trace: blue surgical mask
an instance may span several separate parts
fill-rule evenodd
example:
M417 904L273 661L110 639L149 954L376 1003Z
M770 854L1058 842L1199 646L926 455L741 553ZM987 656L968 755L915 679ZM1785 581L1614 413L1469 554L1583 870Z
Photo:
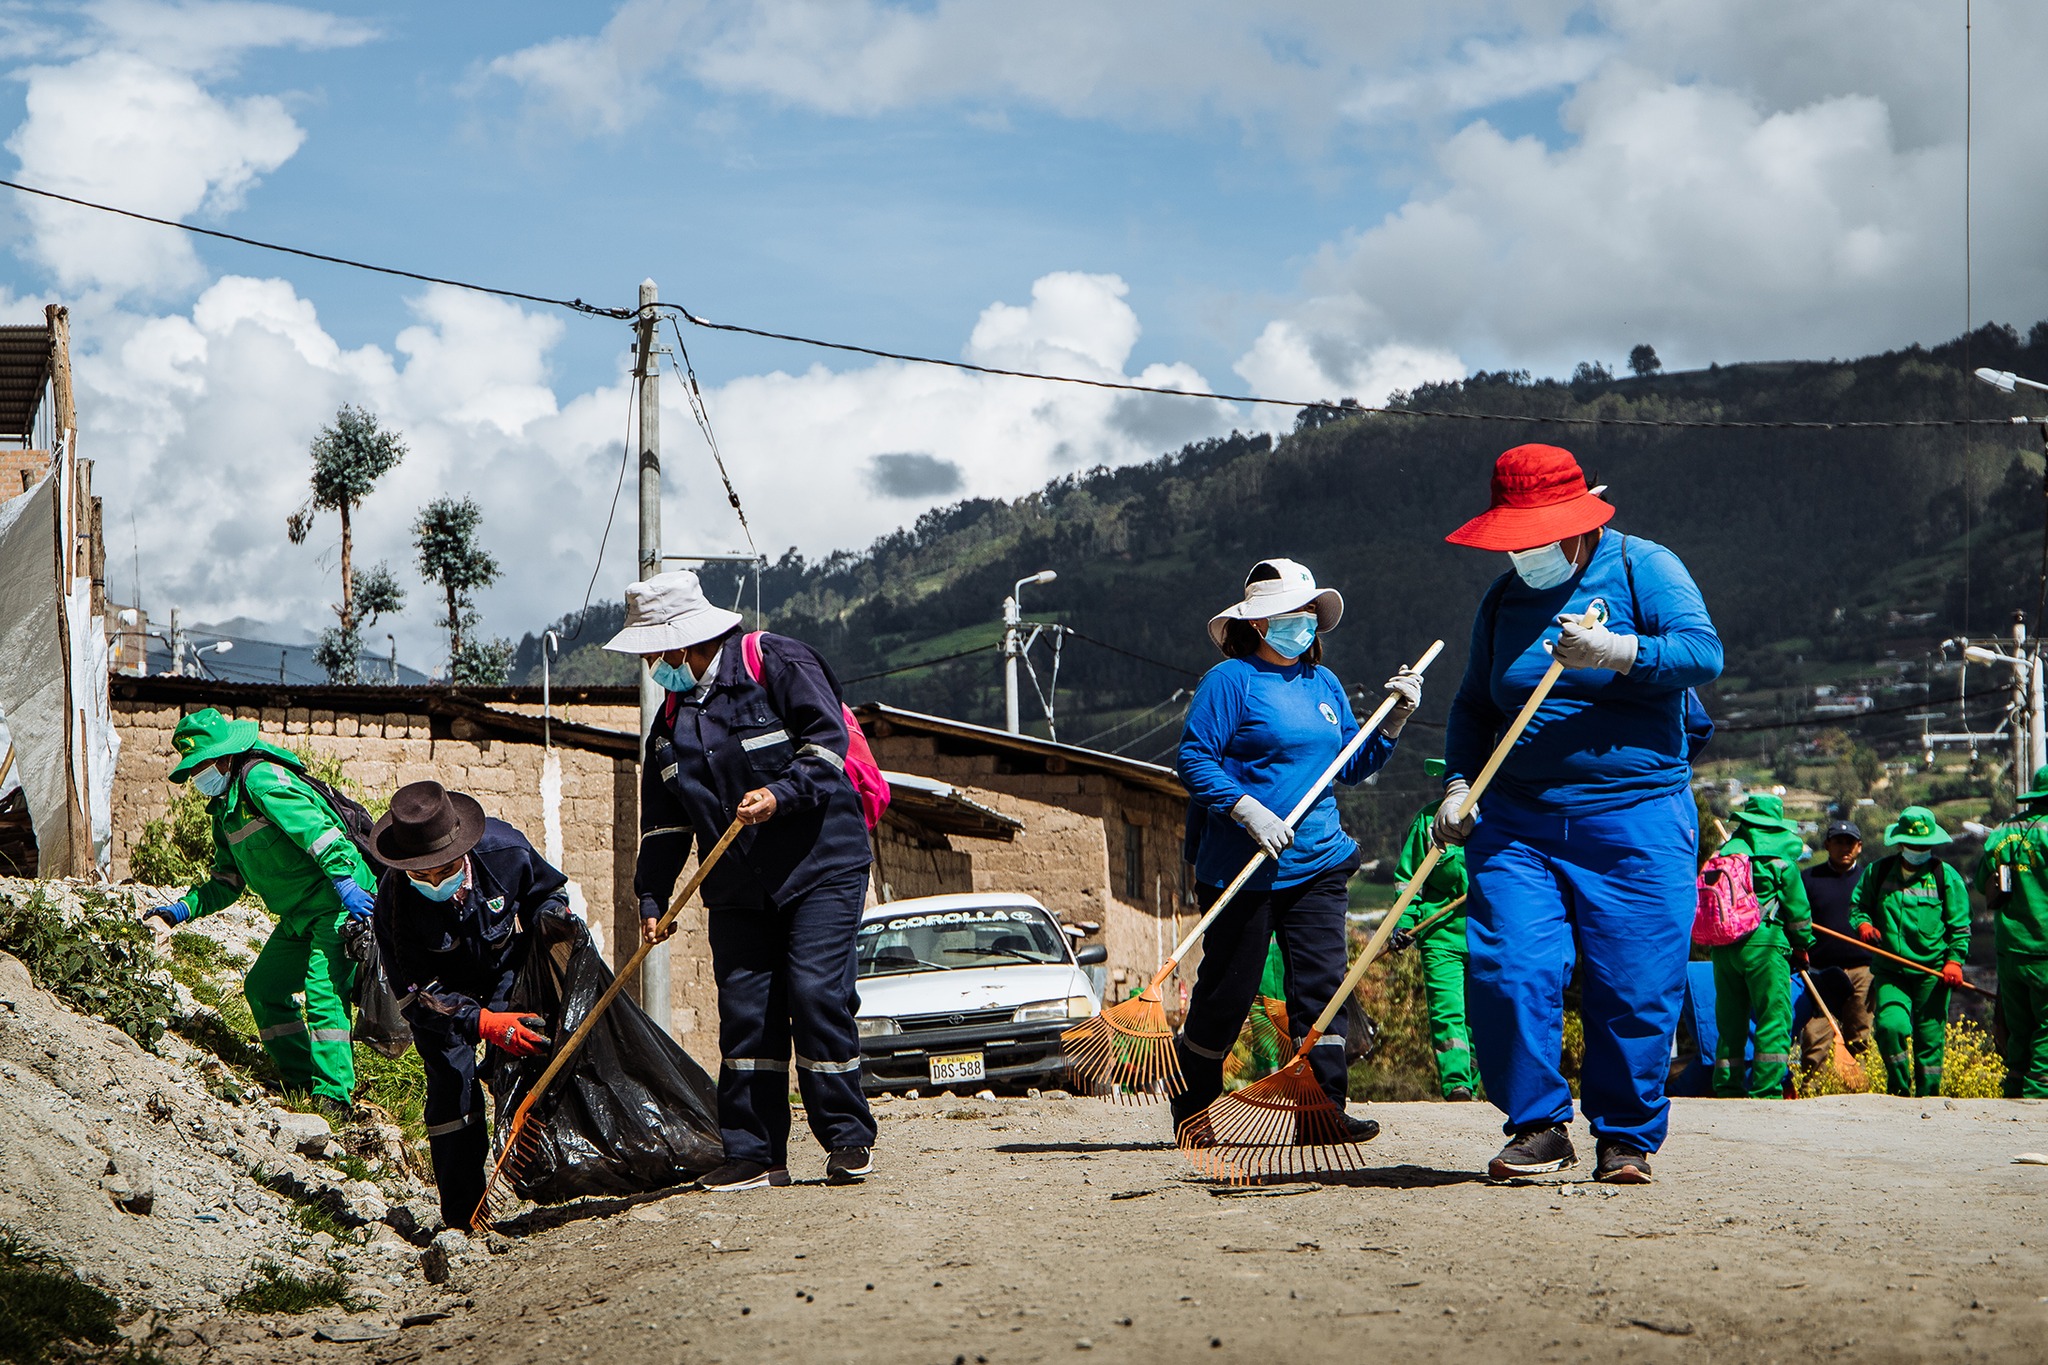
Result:
M1907 848L1902 851L1902 856L1907 864L1917 867L1922 866L1928 863L1933 856L1931 850L1920 848Z
M408 879L416 891L424 898L433 902L448 902L465 885L467 868L465 864L438 884L428 884L408 875Z
M226 791L229 781L226 771L217 767L209 767L201 770L192 777L192 785L205 797L210 800L218 797Z
M1560 541L1526 550L1508 552L1516 573L1529 588L1540 592L1558 586L1571 578L1576 569L1571 557L1564 553Z
M1264 640L1277 653L1290 660L1298 658L1308 650L1316 635L1317 619L1315 613L1296 613L1270 618Z
M652 668L652 676L657 685L670 692L679 694L691 692L699 683L687 660L680 666L670 664L664 659L657 659Z

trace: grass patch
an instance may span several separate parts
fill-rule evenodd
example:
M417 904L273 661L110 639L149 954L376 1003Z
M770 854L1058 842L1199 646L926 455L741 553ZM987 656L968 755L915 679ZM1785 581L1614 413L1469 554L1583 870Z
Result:
M155 1365L162 1360L155 1352L135 1347L122 1339L118 1325L119 1301L102 1290L81 1281L60 1258L26 1240L13 1229L0 1224L0 1361L10 1365L37 1365L52 1360L130 1362L136 1365Z
M272 1262L265 1262L257 1267L255 1276L225 1303L231 1311L260 1315L284 1314L297 1315L329 1307L340 1307L347 1311L360 1311L361 1305L349 1295L345 1280L335 1272L318 1272L305 1276Z
M361 1244L365 1235L358 1229L340 1221L325 1200L291 1201L286 1212L294 1225L309 1236L325 1232L339 1244Z
M153 932L137 918L131 896L117 901L101 890L87 888L79 893L80 916L68 920L40 886L24 900L0 896L0 946L22 960L39 986L55 994L74 1010L97 1017L129 1034L145 1048L154 1051L176 1011L175 994L163 978L168 964L156 951Z
M357 1043L353 1050L357 1083L356 1102L382 1111L401 1131L414 1171L428 1170L428 1148L424 1116L426 1084L422 1062L413 1048L394 1060L372 1049Z

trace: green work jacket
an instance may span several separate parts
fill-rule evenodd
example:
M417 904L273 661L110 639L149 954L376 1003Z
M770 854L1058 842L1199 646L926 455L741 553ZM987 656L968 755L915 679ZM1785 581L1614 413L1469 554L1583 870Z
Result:
M1967 962L1970 943L1968 891L1961 874L1936 858L1917 870L1906 863L1899 854L1890 854L1866 866L1852 894L1850 922L1853 932L1866 923L1875 923L1881 932L1879 947L1937 971L1948 961ZM1876 957L1871 968L1884 974L1902 974L1897 965Z
M1467 893L1468 879L1462 846L1448 846L1395 927L1410 931L1442 910L1446 905ZM1441 803L1440 799L1425 806L1411 824L1396 866L1396 878L1403 886L1425 859L1431 847L1430 829ZM1422 944L1455 944L1462 950L1466 943L1467 916L1463 907L1426 929L1420 938Z
M333 878L348 877L374 896L377 882L337 815L321 795L299 778L300 760L288 752L260 742L255 749L278 762L250 762L240 779L208 804L214 835L213 878L188 890L183 900L197 919L235 902L246 888L256 892L273 913L284 916L297 912L341 913L345 907L331 885Z
M1992 833L1976 868L1975 883L1997 913L1996 947L1998 952L2026 958L2048 958L2048 811L2037 807L2021 812Z
M1723 844L1718 853L1730 856L1745 856L1750 859L1753 889L1762 908L1759 926L1729 948L1746 945L1771 946L1787 954L1795 947L1801 951L1810 951L1814 941L1810 903L1798 863L1804 848L1795 834L1746 829Z

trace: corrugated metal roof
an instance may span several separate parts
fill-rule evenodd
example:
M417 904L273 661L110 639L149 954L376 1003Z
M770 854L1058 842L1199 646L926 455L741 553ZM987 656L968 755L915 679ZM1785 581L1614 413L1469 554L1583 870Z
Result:
M31 436L49 376L50 350L50 332L45 325L0 325L0 436L26 440Z

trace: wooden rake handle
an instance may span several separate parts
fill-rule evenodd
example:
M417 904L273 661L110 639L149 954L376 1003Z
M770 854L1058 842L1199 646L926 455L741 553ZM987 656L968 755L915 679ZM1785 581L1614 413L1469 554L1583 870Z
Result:
M1324 1034L1382 950L1397 923L1441 859L1444 849L1434 845L1404 886L1394 906L1387 913L1341 985L1305 1037L1297 1056L1303 1056ZM1479 799L1565 670L1562 662L1554 658L1501 738L1484 767L1470 786L1454 817L1459 822L1474 811ZM1597 612L1589 608L1582 619L1587 626L1598 624Z
M1397 703L1397 698L1390 694L1373 713L1308 791L1303 794L1284 822L1290 830L1296 827L1343 769L1378 730ZM1262 848L1251 858L1208 910L1175 948L1146 988L1147 995L1161 987L1187 953L1269 857ZM1442 651L1445 642L1438 638L1408 670L1418 675L1424 673Z
M1423 932L1448 918L1466 903L1467 896L1461 894L1436 914L1416 925L1414 929L1409 931L1412 937L1419 938Z
M1815 922L1811 927L1817 931L1928 975L1939 978L1942 972L1865 942L1859 937L1841 933ZM1997 998L1997 992L1965 981L1961 988L1992 998Z
M654 943L645 940L618 972L585 1019L555 1055L548 1066L529 1090L520 1107L523 1112L536 1104L559 1074L579 1050L597 1023L633 976L655 944L665 939L666 932L743 828L742 821L734 819L709 853L700 859L698 867L673 899L668 911L657 923ZM666 1031L666 1021L655 1022Z

